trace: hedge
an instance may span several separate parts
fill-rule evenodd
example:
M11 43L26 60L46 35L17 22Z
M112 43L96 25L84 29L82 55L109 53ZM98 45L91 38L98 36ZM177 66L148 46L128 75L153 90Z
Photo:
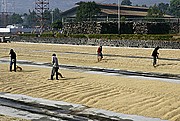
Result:
M74 34L68 35L62 34L56 33L58 34L46 33L44 34L39 35L35 34L20 34L20 36L35 37L53 37L62 38L66 37L77 38L88 38L92 39L90 38L103 39L113 39L128 40L174 40L173 37L173 35L168 34L164 35L163 33L163 35L159 34Z

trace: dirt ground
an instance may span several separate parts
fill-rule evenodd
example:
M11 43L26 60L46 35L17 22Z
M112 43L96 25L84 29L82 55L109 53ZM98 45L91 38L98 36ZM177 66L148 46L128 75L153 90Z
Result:
M24 119L18 118L17 118L6 116L0 115L0 121L29 121Z
M9 72L9 65L0 63L0 92L4 92L27 95L42 98L54 100L59 100L68 102L81 104L96 108L110 110L116 112L127 114L131 114L164 119L165 120L176 121L180 121L180 84L159 81L159 80L142 79L134 78L129 78L125 76L112 76L80 72L76 72L72 70L60 70L65 77L65 78L58 80L49 80L51 68L41 68L29 66L22 66L24 71L18 72ZM17 54L17 60L25 60L37 62L51 63L51 54L56 53L60 64L76 65L97 67L112 68L126 70L145 72L152 72L174 74L180 75L180 50L159 49L160 59L158 62L158 67L154 68L152 65L151 53L153 49L129 48L103 47L103 51L104 57L102 61L98 63L96 53L98 47L92 46L77 46L63 45L19 43L0 43L0 59L9 59L8 54L10 49L13 48Z

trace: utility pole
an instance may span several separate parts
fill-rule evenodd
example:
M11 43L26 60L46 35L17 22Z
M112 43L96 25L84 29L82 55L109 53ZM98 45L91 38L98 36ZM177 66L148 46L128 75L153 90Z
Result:
M13 15L11 14L14 13L15 9L14 6L15 8L15 4L14 0L12 0L10 1L12 2L8 2L11 0L8 1L9 0L2 0L1 3L1 10L0 14L1 18L0 16L1 20L1 25L0 26L6 27L8 24L9 19L8 21L8 19L9 15Z
M44 14L45 11L48 10L49 10L49 0L35 0L35 4L37 4L35 6L36 14L38 18L37 22L38 21L40 25L40 32L41 34L44 30L45 24L46 19L47 19Z
M5 26L7 25L7 19L8 15L7 10L7 0L2 0L2 9L1 7L2 10L1 15L2 21L2 25Z
M118 0L118 34L121 34L121 28L120 15L120 0Z
M52 19L51 17L51 23L55 22L54 21L54 12L55 11L51 10L51 15Z
M178 24L179 30L178 34L180 35L180 19L178 15ZM179 8L177 9L180 9L180 5L176 6Z
M178 16L178 33L180 36L180 18Z

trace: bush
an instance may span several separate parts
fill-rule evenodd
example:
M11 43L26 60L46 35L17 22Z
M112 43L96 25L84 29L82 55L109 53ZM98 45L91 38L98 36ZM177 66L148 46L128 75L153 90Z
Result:
M173 35L168 35L170 34L165 35L157 34L75 34L67 35L58 33L52 34L54 33L44 33L39 36L37 35L39 34L21 34L18 36L34 37L53 37L62 38L66 37L77 38L88 38L92 39L90 38L103 39L109 39L114 40L112 39L127 40L173 40Z
M19 36L32 37L37 37L37 34L26 33L24 34L19 34Z
M86 35L82 34L72 34L67 36L70 36L68 37L77 38L86 38Z
M170 24L168 23L149 23L147 24L148 28L148 33L151 34L168 34L170 29Z

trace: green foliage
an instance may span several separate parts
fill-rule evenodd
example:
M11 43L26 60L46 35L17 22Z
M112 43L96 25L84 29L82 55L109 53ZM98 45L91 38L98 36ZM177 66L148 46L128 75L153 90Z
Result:
M88 35L85 35L89 37L88 38L104 39L106 40L108 39L117 40L115 39L124 40L172 40L173 36L171 35L154 35L150 34L152 35L142 34L120 34L122 35L116 34L92 34ZM84 36L82 35L81 35L82 37Z
M51 17L52 19L51 14L49 10L45 10L43 14L43 18L45 19L45 24L44 22L45 26L49 26L51 23Z
M44 33L39 36L41 37L54 37L54 34L52 33Z
M147 7L147 5L142 5L142 7Z
M79 21L92 20L92 18L94 18L100 11L100 9L95 2L81 2L79 6L78 7L76 15L76 20Z
M120 21L123 22L125 22L126 19L125 16L122 16Z
M151 9L149 9L147 17L155 18L164 17L161 15L166 14L171 15L176 17L180 17L180 0L170 0L170 5L166 3L159 3L157 6L156 4L153 6L148 7ZM146 5L143 5L143 7L146 7Z
M18 14L13 14L10 18L11 22L10 20L10 24L16 24L23 23L24 26L29 27L40 26L40 23L38 21L38 17L35 11L34 10L32 11L29 10L29 14L20 15ZM52 19L56 22L57 21L60 20L60 11L57 7L51 14L51 11L49 10L45 10L42 15L42 16L45 21L44 26L49 27L51 25ZM22 21L21 15L24 19ZM53 26L56 26L57 29L57 26L55 25ZM62 28L62 26L59 27ZM54 23L56 24L58 23Z
M67 37L65 34L57 33L56 32L54 36L58 38L62 38Z
M94 38L98 39L103 38L109 38L110 39L111 38L111 34L92 34L87 36L90 38Z
M37 37L37 34L27 33L23 34L19 34L19 36L32 37Z
M93 39L91 38L100 39L108 40L106 39L115 40L163 40L161 41L165 40L168 41L173 40L173 35L165 34L76 34L68 35L68 36L63 34L57 33L56 33L54 37L54 34L50 32L51 33L45 33L41 34L40 38L41 37L53 37L62 38L66 37L77 38L88 38ZM33 37L38 37L38 35L36 34L21 34L18 36Z
M40 34L27 33L23 34L19 34L19 36L32 37L54 37L54 34L51 32L47 32L43 33L39 35Z
M150 34L168 34L170 29L170 24L166 22L162 23L157 23L159 22L155 23L148 23L147 26L149 35Z
M134 32L133 27L133 23L132 22L130 23L121 22L121 26L120 24L121 28L120 33L123 34L133 34Z
M160 3L158 4L158 8L163 14L167 14L168 13L169 5L170 4Z
M26 21L27 26L32 27L36 26L37 16L36 17L36 12L34 11L31 12L29 9L29 15L27 15L27 23Z
M97 34L97 35L95 34L93 35L88 35L89 38L105 39L113 39L128 40L172 40L172 37L174 36L170 35L155 35L139 34L120 34L122 35L116 34Z
M82 34L71 34L69 35L68 36L68 37L77 38L86 38L86 35Z
M53 11L53 19L55 22L61 20L61 15L60 17L61 11L57 8L56 7Z
M45 10L43 14L43 18L46 20L45 25L47 26L51 25L52 20L52 18L54 22L55 20L55 25L52 25L56 27L54 28L57 28L56 23L57 25L60 19L61 19L60 14L60 10L57 8L55 8L52 12L52 14L50 10ZM26 19L24 20L25 26L30 27L38 26L41 24L37 23L38 18L36 12L34 10L32 11L29 10L29 14L24 14L24 16ZM61 29L61 26L60 27Z
M10 19L8 20L10 20L9 24L22 24L23 22L23 18L22 20L21 15L13 13L10 17Z
M118 23L112 22L113 23L109 22L111 23L101 23L101 28L102 26L101 30L101 34L118 34L119 33L118 30ZM123 22L121 19L120 28L120 33L123 34L133 34L134 33L133 30L133 23L132 22L130 23ZM123 19L123 18L126 19L124 17L120 18Z
M52 28L54 28L56 30L62 29L63 26L61 21L59 20L55 21L53 24L52 22L52 26L51 24Z
M149 8L147 17L154 18L162 18L163 16L162 10L161 12L156 4L153 6L152 6Z
M132 2L129 0L122 0L121 5L125 5L132 6Z
M170 11L172 14L173 15L177 17L180 17L180 0L170 0Z

